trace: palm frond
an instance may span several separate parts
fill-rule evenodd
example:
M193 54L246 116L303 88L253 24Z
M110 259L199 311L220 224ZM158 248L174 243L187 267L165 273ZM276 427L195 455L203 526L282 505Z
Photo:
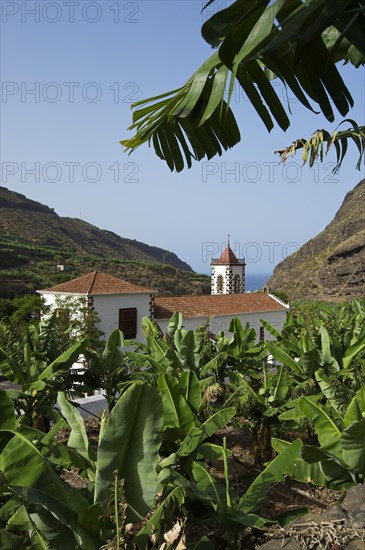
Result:
M340 168L348 149L348 145L351 141L356 145L359 155L356 167L359 171L365 159L365 126L358 126L354 120L346 119L340 123L343 124L347 122L352 125L346 130L338 130L340 124L332 134L323 129L317 131L308 139L303 138L296 140L290 145L286 149L274 151L280 155L280 160L284 163L290 156L294 156L299 149L303 149L302 154L303 165L309 161L309 166L313 166L318 157L322 163L325 154L326 156L333 145L335 149L337 163L333 170L336 174Z
M365 40L363 30L365 23L365 0L344 0L338 3L325 0L275 0L236 0L233 4L212 16L202 27L202 35L207 42L217 49L183 86L172 91L133 104L133 122L129 129L135 131L134 137L120 141L129 154L144 143L152 144L157 155L166 162L171 170L182 171L186 166L190 168L193 160L210 159L240 142L240 132L230 104L235 82L242 88L268 131L277 125L286 131L290 124L286 103L275 91L272 80L276 78L308 109L321 112L331 123L335 117L333 105L343 117L353 105L353 99L336 66L337 61L351 62L356 68L365 63Z

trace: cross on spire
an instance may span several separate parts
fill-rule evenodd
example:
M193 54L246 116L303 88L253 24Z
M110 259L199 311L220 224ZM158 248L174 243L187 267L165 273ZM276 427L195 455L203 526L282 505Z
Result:
M230 246L230 234L228 234L228 240L227 245Z

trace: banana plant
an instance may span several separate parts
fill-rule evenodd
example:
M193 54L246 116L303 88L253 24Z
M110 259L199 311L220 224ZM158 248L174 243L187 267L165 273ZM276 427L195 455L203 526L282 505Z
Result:
M184 507L185 501L195 500L199 502L201 521L214 519L214 531L208 536L204 536L193 548L208 548L212 547L237 548L238 543L237 534L246 528L261 528L266 524L279 523L283 525L306 512L306 509L300 509L292 510L277 517L269 519L262 516L258 510L260 502L265 496L267 490L274 484L284 479L286 467L298 459L302 444L301 440L296 440L285 450L285 454L279 455L267 466L242 495L230 486L228 462L229 453L225 438L215 457L223 459L224 469L224 483L217 480L206 463L198 460L189 461L190 478L183 477L177 469L171 469L168 476L167 467L162 471L167 495L151 517L136 536L134 540L144 547L147 537L158 536L160 532L159 522L162 517L166 517L170 509L179 506L180 511L188 512Z
M89 501L80 492L66 484L56 472L49 446L53 437L60 427L60 423L47 434L24 425L15 413L13 403L7 392L0 392L0 472L2 483L0 516L1 532L0 539L3 547L25 548L24 536L19 541L19 535L26 532L30 548L53 548L57 550L65 547L76 548L88 547L96 550L98 547L94 540L94 534L87 526L86 517L81 516L89 507ZM58 462L58 466L63 466L67 455L69 464L82 466L82 457L65 448L62 454L64 459Z
M44 449L51 436L32 430L24 431L24 426L18 429L10 398L3 395L1 401L2 419L0 433L1 448L0 471L8 499L0 510L0 516L9 532L8 542L21 531L26 531L34 547L53 548L98 549L109 540L120 537L120 532L116 532L115 517L110 511L110 502L118 508L120 502L114 502L116 493L120 494L118 487L123 479L123 498L126 504L125 519L129 522L141 521L153 505L158 485L157 467L160 460L159 452L162 426L162 401L156 389L141 382L135 382L124 390L112 411L103 415L96 458L89 445L81 416L76 408L69 404L64 394L59 394L59 404L62 414L71 427L67 450L80 457L79 465L88 473L90 482L86 491L72 488L61 479Z
M276 372L263 361L261 369L261 377L258 379L252 379L238 372L232 372L229 376L232 386L235 388L228 402L231 400L237 407L237 414L241 415L245 418L246 426L250 429L253 439L255 465L259 467L272 458L271 438L273 428L280 425L279 417L287 403L290 386L290 380L288 371L285 366L281 366Z
M318 317L308 325L302 325L308 322L308 317L299 316L294 321L292 316L281 333L264 321L262 321L266 328L278 341L265 343L266 348L273 357L292 371L297 383L296 395L304 394L309 387L313 394L321 392L324 397L331 402L332 409L341 412L346 408L352 396L364 383L365 333L364 325L365 315L360 303L355 301L350 307L346 305L335 309L323 305L317 309ZM297 329L293 330L296 325Z
M70 367L84 351L86 346L86 340L81 340L58 356L50 343L54 341L52 334L53 317L40 323L38 327L32 325L28 327L28 336L21 353L17 353L15 357L9 350L0 347L0 370L7 379L17 386L12 393L18 414L22 414L22 421L33 427L46 431L50 428L50 420L55 418L55 411L53 407L57 399L57 392L63 389L72 391L76 380L75 376L70 373Z
M337 415L336 422L316 403L308 397L301 397L299 405L301 410L306 419L311 422L318 438L319 447L308 445L303 446L301 459L292 464L286 473L298 480L325 486L337 490L346 489L356 484L365 482L365 449L364 445L365 433L365 385L355 395L343 416ZM284 451L289 443L281 440L273 439L273 447L279 452Z
M183 470L187 459L205 458L211 459L221 452L220 446L207 441L215 432L223 428L236 414L236 407L224 407L218 410L206 419L201 417L199 413L202 406L202 393L204 389L204 381L199 381L194 371L185 371L177 378L170 374L160 375L157 381L157 386L162 399L163 413L163 443L161 451L167 457L159 464L162 468L166 466L177 465Z
M112 331L101 353L88 349L86 349L84 354L88 363L88 368L82 376L84 387L94 389L102 389L108 404L109 410L112 410L116 403L120 392L119 386L136 376L137 366L130 359L127 352L122 349L130 346L131 340L125 340L123 334L120 330L117 329Z

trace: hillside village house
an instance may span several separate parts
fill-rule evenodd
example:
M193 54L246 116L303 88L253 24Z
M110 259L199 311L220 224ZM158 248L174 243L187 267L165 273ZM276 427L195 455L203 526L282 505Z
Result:
M215 334L222 330L228 332L230 320L234 317L239 318L244 326L247 322L256 329L258 338L270 338L259 320L265 319L279 331L283 326L289 306L268 292L245 293L245 261L237 258L228 244L220 258L211 260L212 276L211 295L160 297L156 296L153 290L141 287L104 273L95 272L38 292L44 299L47 306L56 307L59 299L68 298L83 299L88 306L95 309L100 319L99 329L108 337L113 329L119 328L127 339L145 340L141 331L141 320L145 316L156 320L162 330L166 330L171 315L178 310L184 317L184 329L196 329L205 322L209 322L209 330Z

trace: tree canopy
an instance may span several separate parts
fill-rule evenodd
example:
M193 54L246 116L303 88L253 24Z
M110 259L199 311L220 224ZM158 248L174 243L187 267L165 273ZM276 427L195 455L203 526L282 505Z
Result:
M335 122L334 106L343 118L355 104L353 98L336 65L340 62L352 64L355 69L365 64L365 0L235 0L231 5L214 14L202 25L202 36L216 51L197 69L183 86L169 92L134 103L133 122L129 129L136 133L130 138L120 142L128 153L145 143L152 143L157 156L165 161L171 170L181 171L186 167L192 167L192 160L210 159L237 144L241 138L238 124L229 105L236 81L247 96L269 133L276 125L286 131L291 123L285 100L276 93L273 80L280 79L287 92L291 92L305 108L315 113L322 113L329 122ZM299 139L279 153L283 161L298 149L303 149L302 158L312 164L318 157L322 160L324 151L334 146L339 167L346 153L349 140L353 140L360 156L356 165L359 170L365 151L365 127L347 118L333 132L318 130L308 139ZM216 1L208 0L203 9Z

